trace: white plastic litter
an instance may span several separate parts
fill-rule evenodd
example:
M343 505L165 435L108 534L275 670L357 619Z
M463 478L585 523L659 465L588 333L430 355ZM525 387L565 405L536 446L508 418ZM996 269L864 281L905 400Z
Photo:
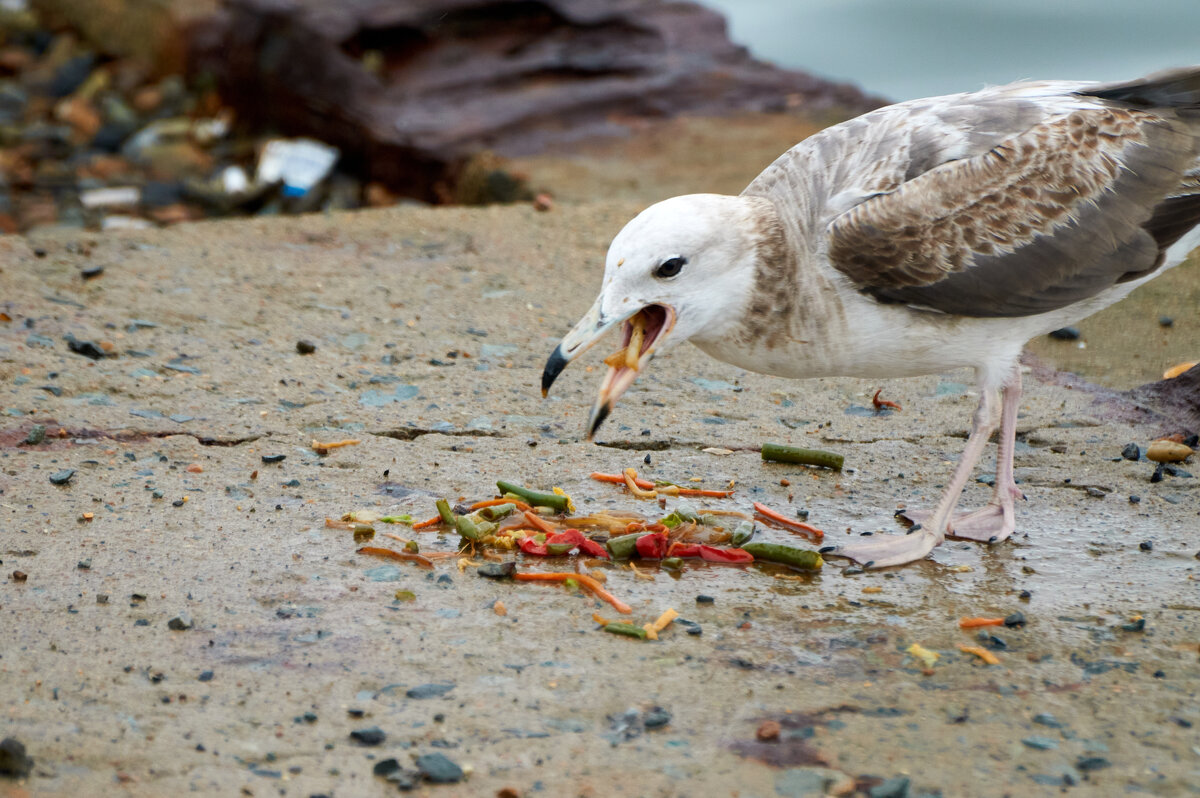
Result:
M256 183L282 182L284 196L302 196L318 184L330 173L340 154L338 149L314 140L313 139L274 139L266 144L260 157L256 174Z
M136 187L108 187L88 190L81 192L79 196L81 204L86 208L91 209L105 207L128 207L137 205L140 200L140 190Z

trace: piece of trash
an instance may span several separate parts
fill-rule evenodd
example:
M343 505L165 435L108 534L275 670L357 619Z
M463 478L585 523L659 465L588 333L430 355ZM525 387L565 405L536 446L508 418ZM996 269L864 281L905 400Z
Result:
M283 195L290 197L303 197L330 173L340 154L338 149L312 139L302 138L298 139L275 139L267 142L260 157L256 173L256 183L283 183Z
M81 204L87 209L119 207L129 207L136 206L140 201L142 192L136 187L111 187L86 190L80 193L79 198Z

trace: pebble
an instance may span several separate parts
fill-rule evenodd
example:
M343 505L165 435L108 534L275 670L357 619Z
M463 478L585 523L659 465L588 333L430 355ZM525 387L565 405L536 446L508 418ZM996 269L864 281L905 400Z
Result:
M1134 504L1139 504L1141 501L1141 497L1136 494L1131 494L1128 499L1129 503Z
M1076 762L1075 767L1082 772L1089 772L1106 768L1111 766L1111 762L1104 757L1094 756L1080 757Z
M456 783L462 781L465 775L461 767L440 752L418 756L416 760L417 769L424 778L433 783Z
M1174 323L1174 319L1172 317L1163 315L1159 317L1158 322L1162 327L1172 327Z
M514 560L509 562L495 563L492 562L486 563L477 569L477 573L481 576L496 579L511 577L516 572L516 564Z
M300 340L296 342L296 349L299 354L306 355L314 353L317 347L313 342L306 340Z
M46 426L39 424L34 424L31 428L27 436L23 442L26 445L38 445L44 442L46 434Z
M349 736L352 740L361 745L366 746L376 746L382 744L386 739L386 733L376 726L352 731Z
M1021 742L1028 747L1038 750L1053 750L1058 748L1058 741L1049 737L1036 735L1021 739Z
M205 670L200 673L198 677L198 681L203 682L207 682L211 681L214 677L214 672L211 670Z
M898 776L886 780L880 784L867 790L867 795L871 798L908 798L910 787L910 780L908 777Z
M650 709L645 711L643 715L643 722L644 728L649 729L660 728L669 724L672 718L672 714L667 710L659 706L655 706Z
M1121 629L1128 632L1142 632L1145 628L1145 618L1138 618L1137 620L1122 624Z
M10 737L0 741L0 775L21 778L29 775L33 767L33 759L27 755L25 745L15 738Z
M1090 496L1098 498L1103 498L1106 496L1106 492L1100 488L1093 486L1087 486L1086 491Z
M1050 713L1039 713L1033 717L1032 721L1036 724L1052 728L1062 728L1063 724L1059 721Z
M701 594L696 596L695 600L697 604L711 604L715 603L715 599L711 596Z
M186 613L181 613L168 621L168 628L174 631L183 631L193 628L194 623L190 615Z
M1009 615L1004 618L1004 626L1012 628L1024 626L1026 623L1026 618L1022 612L1018 611Z
M1145 540L1139 543L1139 549L1143 551L1151 551L1153 548L1153 540Z
M411 688L406 691L406 697L414 699L424 699L444 696L456 687L455 683L428 683Z
M261 459L264 464L274 464L282 462L287 456L283 454L273 454L269 455L262 455Z
M1122 449L1121 456L1125 459L1131 461L1138 461L1141 457L1141 451L1136 443L1131 442Z
M75 469L64 469L49 476L49 481L55 485L65 485L70 481L76 472Z

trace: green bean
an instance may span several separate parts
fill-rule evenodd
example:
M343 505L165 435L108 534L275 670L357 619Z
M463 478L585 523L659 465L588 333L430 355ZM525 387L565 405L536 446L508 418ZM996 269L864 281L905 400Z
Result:
M763 461L781 462L822 467L838 470L842 469L844 461L843 455L821 450L799 448L780 444L764 443L761 448L761 456Z
M740 547L752 555L757 560L763 560L785 564L803 570L819 570L823 564L823 560L818 552L779 544L763 543L749 543Z
M568 511L569 498L564 495L536 491L525 488L516 484L500 480L496 483L499 491L502 495L511 494L533 506L542 506L549 507L560 513L564 513Z
M488 521L497 521L511 514L516 508L515 504L509 503L507 504L497 505L480 509L478 512L481 517Z
M683 566L683 560L678 557L671 557L663 559L660 563L661 567L671 570L680 570Z
M645 629L629 623L619 622L613 622L607 624L604 628L605 631L616 634L624 635L641 639L646 639L647 633Z
M636 541L645 533L644 531L610 538L604 545L613 559L628 559L634 556L636 552Z
M436 504L437 510L442 522L443 523L451 526L455 526L455 518L450 508L448 501L444 499L437 499Z

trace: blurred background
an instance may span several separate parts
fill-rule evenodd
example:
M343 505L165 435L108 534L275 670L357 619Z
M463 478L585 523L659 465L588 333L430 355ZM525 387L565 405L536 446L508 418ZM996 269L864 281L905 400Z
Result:
M622 199L644 204L693 190L736 193L779 154L815 131L888 102L1029 78L1117 80L1200 61L1200 3L1195 0L1008 0L1001 2L930 0L393 0L0 0L0 234L121 230L221 218L420 204L528 203L543 212L562 204ZM1034 348L1055 363L1122 386L1143 382L1200 350L1200 286L1172 276L1081 326L1075 338L1035 343ZM1103 360L1087 349L1088 337L1099 332L1122 339Z

